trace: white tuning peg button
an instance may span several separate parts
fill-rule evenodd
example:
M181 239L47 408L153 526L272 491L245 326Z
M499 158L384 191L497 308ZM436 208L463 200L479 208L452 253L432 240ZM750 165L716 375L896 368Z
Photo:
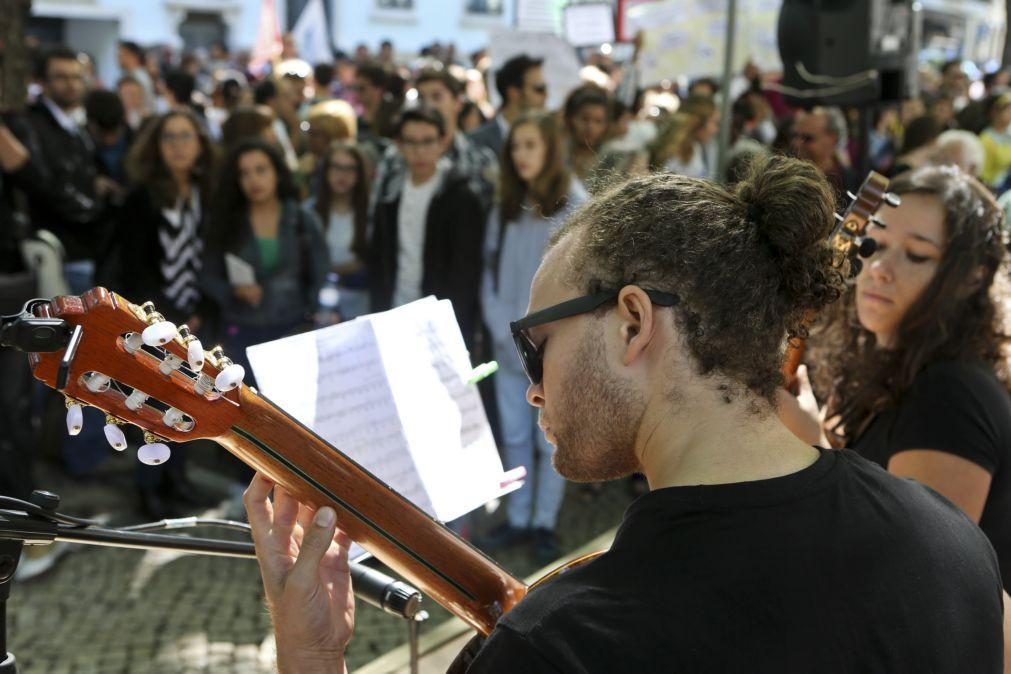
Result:
M69 435L74 436L78 435L81 431L83 427L83 411L81 405L76 403L71 403L67 405L67 427Z
M235 388L241 383L245 373L244 369L241 365L232 363L222 370L215 379L215 387L222 392L231 390Z
M198 338L194 338L189 341L187 348L187 361L193 371L198 373L202 370L204 363L204 352L202 344Z
M116 423L109 422L104 427L104 434L111 447L117 451L122 451L126 449L127 443L125 435Z
M177 333L176 325L168 321L159 321L145 328L142 334L143 343L149 346L161 346L167 343L173 339Z
M138 459L143 463L147 465L160 465L169 459L171 452L169 448L166 444L158 442L147 443L141 446L138 451Z

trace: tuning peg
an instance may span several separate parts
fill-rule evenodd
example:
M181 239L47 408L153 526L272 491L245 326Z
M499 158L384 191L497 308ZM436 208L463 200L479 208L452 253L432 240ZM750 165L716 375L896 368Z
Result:
M224 355L224 352L221 346L215 346L211 352L212 362L221 370L215 379L215 386L219 391L225 392L233 389L240 385L245 374L244 367L234 363Z
M94 393L100 393L104 392L109 388L110 382L110 378L109 377L97 372L92 372L86 376L85 385L88 390Z
M200 373L194 383L194 390L197 394L206 396L212 392L214 387L214 381L208 374Z
M159 366L159 371L165 375L169 375L176 370L182 365L182 359L170 353L168 353Z
M145 431L144 436L145 444L140 447L138 451L138 459L143 463L147 465L159 465L167 461L172 452L162 439L152 433Z
M189 430L192 426L192 422L188 421L184 413L178 409L171 407L163 414L163 423L167 426L179 430Z
M111 415L107 415L104 430L105 436L112 448L118 451L122 451L126 449L127 443L124 432L119 427L123 422Z
M897 195L890 192L886 192L883 198L885 202L891 207L896 208L901 205L901 198Z
M189 329L185 324L179 327L179 334L183 342L187 347L187 361L190 367L194 372L198 373L202 370L205 358L202 343Z
M148 395L138 389L134 389L132 393L126 398L125 403L126 407L136 412L146 402Z
M162 320L151 325L144 330L142 334L143 343L149 346L161 346L172 340L177 333L176 326L171 322Z
M124 347L126 351L132 355L138 351L144 344L142 336L140 333L129 333L124 340Z
M215 378L215 386L218 390L223 392L231 390L240 385L245 374L245 371L242 365L232 363L226 366Z
M161 314L156 311L152 302L146 302L140 307L144 315L144 319L149 325L142 333L142 338L145 345L152 346L161 346L169 342L176 336L177 332L176 326L172 323L166 320Z
M74 436L79 434L83 427L83 411L81 403L69 397L65 397L65 404L67 411L66 422L69 435Z
M858 247L857 251L859 256L863 258L869 258L877 251L878 245L877 241L870 237L860 237L857 239L858 243Z

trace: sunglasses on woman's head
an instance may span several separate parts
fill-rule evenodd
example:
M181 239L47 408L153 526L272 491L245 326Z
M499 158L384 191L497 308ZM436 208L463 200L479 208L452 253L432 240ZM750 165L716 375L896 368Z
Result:
M536 312L511 323L510 326L515 345L525 372L532 384L540 384L543 376L543 352L545 341L538 347L529 335L528 330L533 327L593 311L608 302L617 299L621 290L603 290L597 293L572 299ZM679 296L655 290L643 288L643 290L654 304L661 306L673 306L679 303Z

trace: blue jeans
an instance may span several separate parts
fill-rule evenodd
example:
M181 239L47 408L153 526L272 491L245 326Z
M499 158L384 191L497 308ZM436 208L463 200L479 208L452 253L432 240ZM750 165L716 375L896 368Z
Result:
M529 382L524 372L511 367L518 357L511 348L511 353L495 355L501 367L494 377L496 397L499 410L505 467L508 470L524 465L528 471L524 486L509 495L507 503L507 517L510 525L520 528L532 527L553 530L564 497L565 480L554 471L551 461L553 449L537 425L537 410L526 401L526 392Z

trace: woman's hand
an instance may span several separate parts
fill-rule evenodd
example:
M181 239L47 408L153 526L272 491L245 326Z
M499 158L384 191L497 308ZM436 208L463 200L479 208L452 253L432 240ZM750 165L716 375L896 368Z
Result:
M799 391L796 397L784 389L780 389L778 393L778 408L780 420L799 438L808 444L826 447L830 446L823 429L825 410L820 409L813 392L805 365L800 365L796 375Z
M259 305L262 300L263 294L263 289L259 284L255 283L233 286L233 291L234 295L251 306L255 307Z
M332 508L324 507L316 512L258 473L245 492L244 499L263 581L267 604L275 628L279 672L286 673L344 672L344 653L354 628L354 605L348 556L350 541L345 533L336 528L336 514ZM273 504L268 498L273 489Z

